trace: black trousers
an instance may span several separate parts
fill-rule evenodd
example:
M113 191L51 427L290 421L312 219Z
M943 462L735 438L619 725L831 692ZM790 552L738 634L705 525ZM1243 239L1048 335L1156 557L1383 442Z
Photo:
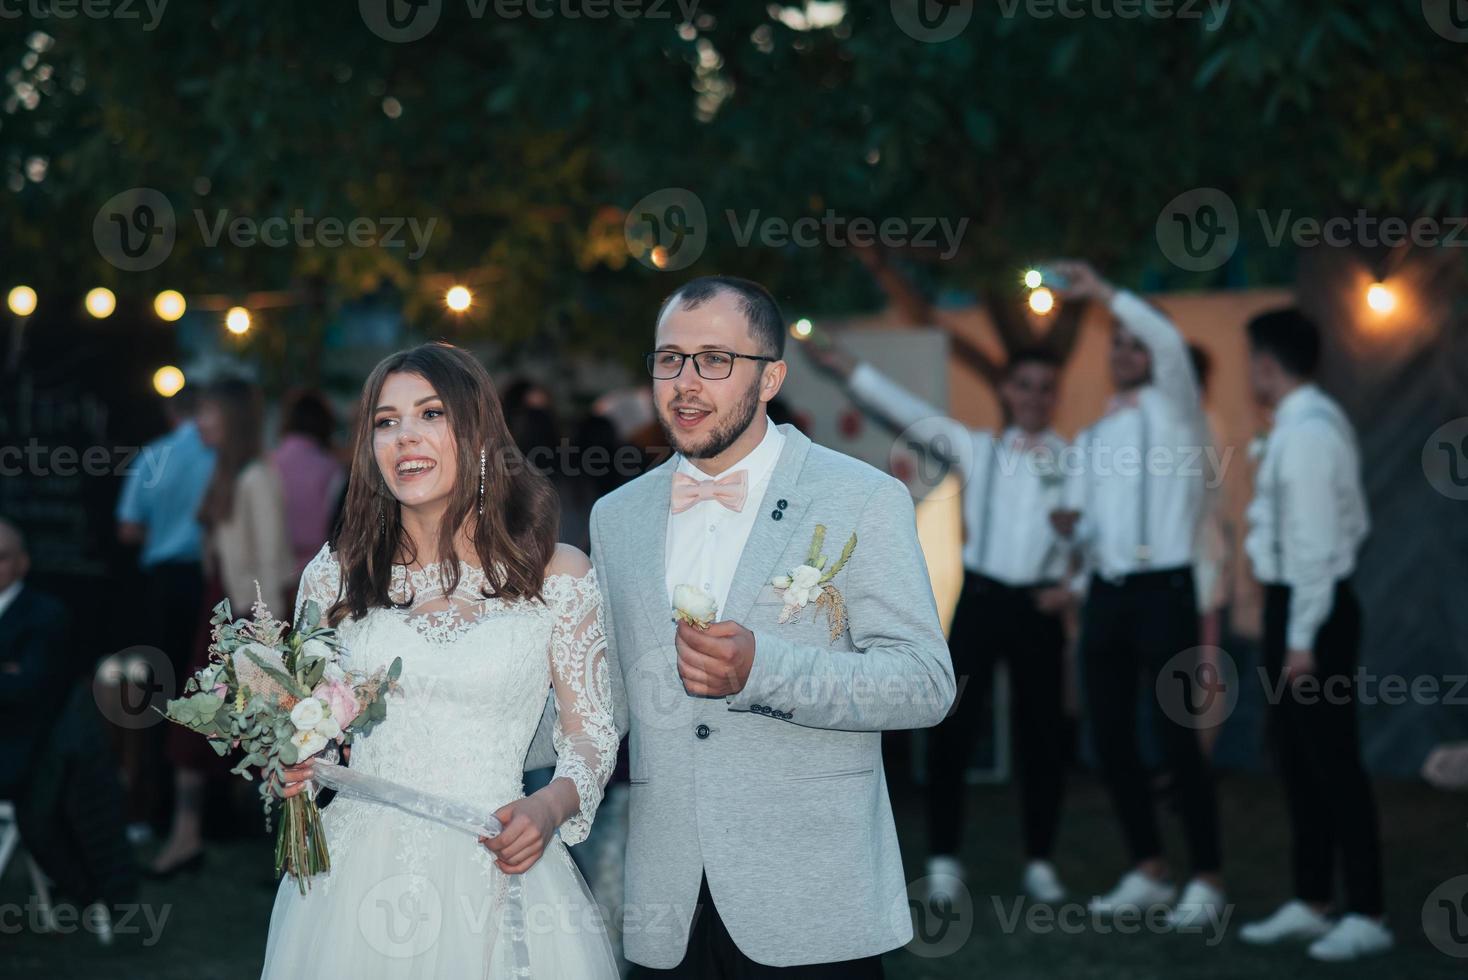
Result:
M1199 643L1199 619L1191 569L1179 568L1131 575L1118 584L1093 576L1083 614L1079 657L1098 761L1134 863L1162 856L1162 849L1150 778L1140 753L1137 734L1138 677L1146 678L1148 696L1155 696L1157 674L1177 655L1196 650ZM1162 705L1156 716L1165 764L1172 777L1194 873L1218 872L1221 864L1220 830L1213 769L1202 752L1196 728L1186 725L1176 706Z
M1048 859L1053 852L1064 789L1067 727L1064 712L1063 658L1064 636L1062 617L1041 612L1034 604L1034 587L1012 587L968 571L950 633L949 646L956 678L968 680L948 717L930 733L927 744L929 845L931 853L955 855L960 852L966 794L964 774L971 757L997 660L1007 662L1011 684L1011 728L1016 754L1024 846L1029 859Z
M175 689L163 693L170 698L179 696L187 676L198 634L203 598L203 574L200 562L161 562L142 570L145 625L149 643L163 652L173 668ZM159 724L145 730L139 769L132 777L129 820L148 821L160 828L168 828L172 810L172 766L165 755L166 724Z
M1267 585L1265 596L1263 652L1266 692L1279 691L1279 698L1271 698L1270 727L1285 788L1292 829L1295 896L1308 902L1333 903L1334 870L1338 859L1344 878L1347 911L1375 917L1384 912L1378 817L1371 784L1361 761L1356 706L1357 667L1361 632L1361 609L1351 587L1344 581L1337 584L1331 613L1319 630L1314 645L1315 679L1285 688L1279 681L1287 651L1287 624L1291 590L1287 585Z
M734 943L715 908L705 878L701 884L697 911L693 921L688 948L681 963L668 971L637 965L631 974L633 978L670 978L674 980L750 980L779 977L794 980L882 980L884 975L880 956L832 963L787 967L766 966L749 959ZM812 921L812 928L820 928L817 919Z

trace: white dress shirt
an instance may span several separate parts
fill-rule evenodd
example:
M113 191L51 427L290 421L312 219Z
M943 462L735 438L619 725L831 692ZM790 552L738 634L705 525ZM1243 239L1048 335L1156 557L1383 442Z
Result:
M1103 577L1114 581L1131 574L1193 566L1212 446L1186 342L1167 318L1131 292L1117 291L1110 307L1123 326L1149 350L1152 379L1133 394L1114 398L1112 410L1080 435L1066 462L1068 507L1082 512L1075 535L1086 551L1089 566Z
M0 616L3 616L8 609L19 595L22 590L24 584L23 580L18 580L0 592Z
M965 569L1010 585L1023 586L1062 579L1070 549L1055 535L1047 515L1064 501L1064 479L1058 467L1065 442L1050 429L1031 438L1013 425L997 438L986 430L971 429L919 398L865 362L854 370L848 382L851 394L956 468L963 485L962 511L966 533L962 556Z
M1361 477L1361 464L1353 428L1339 405L1312 384L1297 387L1279 403L1257 472L1255 495L1247 510L1248 531L1245 546L1258 581L1291 586L1286 642L1291 650L1312 650L1318 629L1332 610L1335 583L1352 574L1356 554L1370 528Z
M767 418L765 436L745 457L717 476L722 477L741 469L748 471L747 495L742 510L734 512L715 500L702 500L680 513L669 513L665 556L666 579L670 608L675 587L679 585L695 585L716 598L720 617L744 548L755 521L761 512L763 498L785 443L785 436ZM715 478L701 470L686 457L680 455L676 470L700 481Z

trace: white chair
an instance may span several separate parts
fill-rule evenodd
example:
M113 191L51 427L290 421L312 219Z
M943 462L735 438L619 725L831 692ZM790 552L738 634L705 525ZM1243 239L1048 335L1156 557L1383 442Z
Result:
M2 878L11 858L21 843L14 805L11 801L0 801L0 878ZM51 931L54 927L49 881L32 856L26 854L32 886L32 895L37 901L38 920L43 931Z

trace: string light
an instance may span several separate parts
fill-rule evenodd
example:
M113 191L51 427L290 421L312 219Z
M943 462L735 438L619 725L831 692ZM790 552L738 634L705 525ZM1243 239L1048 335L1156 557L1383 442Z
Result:
M104 319L108 317L116 310L116 297L110 290L104 287L97 287L87 293L85 299L85 307L90 315L98 319Z
M25 285L21 285L13 288L9 293L7 298L9 310L17 316L26 317L33 313L37 305L37 294L33 288Z
M174 290L166 290L158 293L154 301L154 309L159 318L168 322L178 321L185 313L187 306L185 299L182 294Z
M1032 311L1042 316L1049 314L1054 307L1055 297L1049 288L1041 287L1033 290L1029 295L1028 304Z
M177 394L185 385L185 376L179 368L171 365L166 365L155 371L152 379L154 388L157 393L166 398L170 398Z
M449 289L445 295L445 303L450 310L460 313L467 311L472 304L473 298L471 293L465 286L457 285Z
M792 336L799 340L805 340L809 338L813 331L813 323L807 318L801 318L794 323L791 328Z
M1043 277L1041 272L1037 269L1030 269L1024 273L1023 281L1025 286L1032 290L1037 289L1043 284Z
M1382 282L1374 282L1367 289L1365 299L1369 308L1378 314L1384 316L1391 313L1396 309L1398 302L1398 297L1392 289Z
M228 330L237 335L244 335L251 328L251 316L245 308L237 306L229 309L226 315L225 323Z

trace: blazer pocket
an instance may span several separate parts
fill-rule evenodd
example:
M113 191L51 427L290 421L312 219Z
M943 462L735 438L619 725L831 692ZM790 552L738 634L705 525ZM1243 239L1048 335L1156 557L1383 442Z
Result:
M874 774L874 767L862 769L845 770L836 772L785 777L791 781L815 781L857 777Z

